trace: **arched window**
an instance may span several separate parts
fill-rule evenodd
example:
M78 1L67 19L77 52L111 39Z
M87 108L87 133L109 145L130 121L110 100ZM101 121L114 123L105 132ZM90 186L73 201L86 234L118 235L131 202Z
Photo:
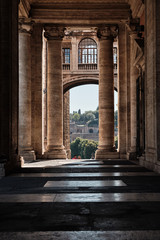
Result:
M78 53L78 60L79 64L97 64L97 45L95 41L93 39L89 38L87 38L83 39L79 44Z

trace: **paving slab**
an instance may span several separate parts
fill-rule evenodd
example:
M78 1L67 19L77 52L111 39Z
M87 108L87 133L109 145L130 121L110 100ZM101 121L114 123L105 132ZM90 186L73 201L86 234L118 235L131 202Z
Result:
M93 181L87 180L89 181L47 181L47 183L43 186L46 188L52 188L57 187L55 188L74 187L99 187L112 186L117 187L122 186L126 186L126 185L123 181L119 180L103 180L105 181L101 180Z
M5 232L1 232L0 234L1 238L0 239L3 240L32 240L160 240L160 231L64 231L53 231L55 232L49 231L50 232L45 231L47 232L9 232L11 233Z

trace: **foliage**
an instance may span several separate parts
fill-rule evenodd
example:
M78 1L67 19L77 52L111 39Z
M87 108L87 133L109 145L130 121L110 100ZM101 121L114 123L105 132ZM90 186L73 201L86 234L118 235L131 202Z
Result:
M118 136L115 136L114 140L115 142L115 147L117 150L118 146Z
M71 145L71 154L72 152L71 157L74 158L72 157L77 156L81 155L81 147L80 149L81 142L81 138L77 138L71 143L70 147Z
M95 152L98 146L98 142L92 140L77 138L71 143L71 157L73 158L75 156L81 156L81 158L85 159L89 159L96 154L95 153Z
M95 152L98 146L98 143L92 140L93 141L89 140L87 144L85 144L84 151L84 158L89 159L96 154L95 153Z
M87 121L91 121L95 119L95 115L91 112L90 112L86 114L86 119Z
M118 126L118 113L117 109L114 113L114 127L117 128Z
M72 118L74 120L72 121L78 122L80 118L80 115L77 113L75 113Z
M99 125L99 120L98 119L94 119L94 120L88 122L88 127L95 127Z
M84 125L89 121L91 121L95 119L98 119L99 114L98 110L94 111L86 111L86 112L82 114L81 111L81 109L79 109L78 112L75 112L74 110L73 114L70 114L70 120L73 121L74 121L79 124L84 124Z

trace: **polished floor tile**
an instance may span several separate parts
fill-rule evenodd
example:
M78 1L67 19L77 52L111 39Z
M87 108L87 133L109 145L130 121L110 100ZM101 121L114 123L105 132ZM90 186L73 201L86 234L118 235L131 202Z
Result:
M93 173L89 172L85 172L81 173L24 173L12 174L11 177L109 177L132 176L160 176L159 174L152 172L97 172Z
M22 166L25 168L27 168L38 167L36 168L43 167L53 167L71 164L75 165L80 164L89 164L87 165L94 164L106 164L107 166L107 163L110 164L113 162L121 163L126 162L127 162L127 160L123 159L116 159L98 160L100 161L96 160L80 159L76 159L74 160L71 159L67 160L45 160L37 161L39 160L30 163L26 163ZM128 163L131 164L131 163L129 160Z
M160 240L160 231L53 231L55 232L49 231L50 232L45 231L47 232L9 232L11 233L5 232L1 232L0 235L0 239L3 240L32 240Z
M160 193L108 193L70 193L64 194L58 193L60 194L1 194L0 197L0 203L14 203L19 202L23 203L27 202L31 203L50 202L144 202L160 202Z
M1 194L0 197L0 202L13 202L11 203L18 202L31 202L29 203L38 202L53 202L56 196L56 194Z
M142 193L144 194L138 193L98 193L88 194L90 193L82 194L76 194L73 193L69 194L57 194L54 200L56 202L137 202L141 202L145 201L150 202L154 201L159 202L160 200L160 193L155 194L149 193Z
M77 187L75 188L82 187L105 187L112 186L117 187L122 186L126 186L126 184L121 180L106 180L102 181L104 180L94 181L89 180L87 181L49 181L43 186L46 188L54 188L71 187Z
M0 179L0 240L38 240L114 240L160 240L160 231L152 231L155 230L160 230L160 188L159 175L137 165L131 161L115 159L102 161L92 160L47 160L25 164L23 168L18 172L10 176Z
M81 164L79 165L69 165L69 166L67 165L59 166L59 168L142 168L141 166L137 165L104 165L106 164L102 165L91 165Z

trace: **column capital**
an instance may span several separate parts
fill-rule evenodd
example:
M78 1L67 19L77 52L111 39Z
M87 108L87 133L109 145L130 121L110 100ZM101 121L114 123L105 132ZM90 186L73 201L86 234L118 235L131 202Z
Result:
M64 27L56 26L45 26L44 28L45 32L44 33L44 37L48 40L59 40L57 39L61 40L64 36L64 32L65 28Z
M33 30L33 27L34 21L33 21L29 18L20 18L19 21L19 31L20 33L24 33L31 34Z
M118 33L118 29L116 25L109 25L107 26L99 27L97 33L98 38L105 40L111 39L112 40L116 37Z

